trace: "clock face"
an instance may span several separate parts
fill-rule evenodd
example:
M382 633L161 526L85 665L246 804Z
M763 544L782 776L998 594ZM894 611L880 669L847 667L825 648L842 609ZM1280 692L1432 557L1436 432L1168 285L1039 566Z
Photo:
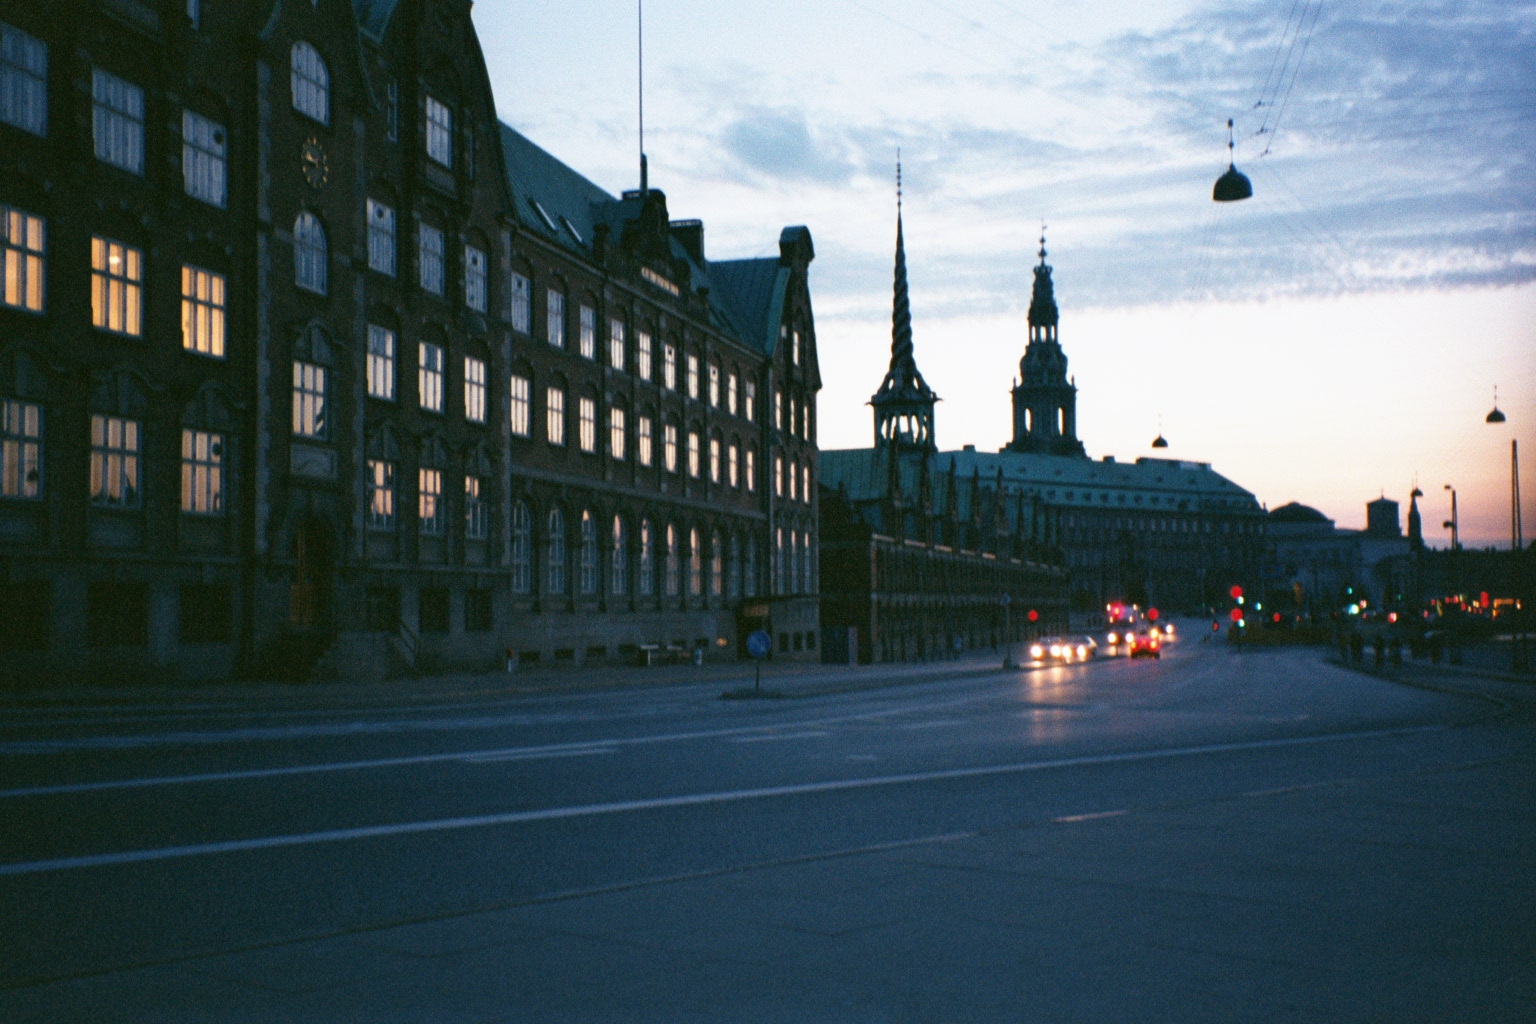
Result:
M328 179L328 165L324 150L317 139L311 138L301 146L301 167L303 175L310 186L318 189L325 185Z

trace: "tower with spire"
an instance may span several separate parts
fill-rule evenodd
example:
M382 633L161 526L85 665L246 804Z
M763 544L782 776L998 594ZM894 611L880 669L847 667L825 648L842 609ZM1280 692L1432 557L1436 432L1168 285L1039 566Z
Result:
M1086 457L1083 444L1076 436L1075 408L1076 386L1067 373L1068 361L1057 339L1058 311L1054 296L1051 267L1047 264L1044 231L1042 227L1038 264L1034 269L1033 291L1028 313L1029 335L1026 351L1020 363L1020 378L1012 392L1014 428L1008 451Z
M875 442L876 449L892 448L897 452L910 451L933 452L937 450L934 434L934 406L939 399L923 378L915 364L903 232L900 163L898 158L897 173L898 212L893 291L892 339L889 368L879 388L869 402L873 409Z

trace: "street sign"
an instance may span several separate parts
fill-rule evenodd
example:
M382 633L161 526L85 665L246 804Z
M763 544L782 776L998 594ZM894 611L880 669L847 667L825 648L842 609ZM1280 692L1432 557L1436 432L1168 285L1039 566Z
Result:
M762 630L755 630L749 634L745 641L748 654L755 659L762 659L767 657L771 649L771 639L768 633Z

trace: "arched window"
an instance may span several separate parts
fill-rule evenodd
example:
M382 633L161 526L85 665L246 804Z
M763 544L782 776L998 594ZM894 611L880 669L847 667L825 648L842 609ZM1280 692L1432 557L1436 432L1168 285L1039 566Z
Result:
M749 536L745 544L744 563L744 596L749 597L756 597L758 588L756 551L758 547L754 539Z
M654 558L652 526L648 520L642 519L640 527L640 535L638 593L643 597L650 597L654 592Z
M611 593L615 596L623 596L627 591L626 571L627 567L627 540L624 522L621 516L615 514L612 526L612 544L610 564Z
M297 216L294 226L295 283L297 287L322 295L327 293L327 243L325 231L318 218L310 211L302 211Z
M293 45L291 53L291 85L293 106L296 111L322 124L329 124L329 77L325 63L313 45L300 40Z
M717 598L723 595L723 568L724 555L721 534L717 531L711 535L710 594Z
M729 558L727 576L727 597L733 599L739 597L741 592L741 555L739 535L732 533L729 542Z
M679 561L677 547L676 529L671 523L666 526L665 541L666 550L665 555L666 595L670 597L678 596L679 589Z
M566 559L565 526L563 514L560 509L556 508L549 513L547 528L547 570L546 591L550 594L563 594L565 590Z
M519 501L513 505L511 530L512 536L512 591L517 594L527 594L531 592L532 576L532 541L531 518L526 503Z
M689 538L689 594L696 597L702 594L702 553L698 529L690 529Z
M584 595L596 595L598 588L598 554L596 522L590 511L583 510L581 518L580 583L580 593Z

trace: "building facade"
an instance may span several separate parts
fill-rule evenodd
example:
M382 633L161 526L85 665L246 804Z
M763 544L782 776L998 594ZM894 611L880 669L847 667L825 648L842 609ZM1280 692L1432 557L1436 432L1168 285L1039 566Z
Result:
M1233 584L1256 588L1265 565L1265 513L1253 495L1200 462L1141 457L1128 464L1112 457L1090 460L1077 436L1074 386L1057 333L1059 315L1042 238L1029 312L1029 338L1014 396L1013 439L998 452L980 452L970 444L957 451L940 451L933 439L931 408L937 399L915 371L901 368L911 362L910 346L893 345L892 369L874 400L878 436L872 449L822 451L820 458L827 489L840 493L863 519L885 535L1061 566L1073 610L1091 612L1114 600L1193 610L1219 603ZM915 424L910 430L880 431L880 423Z
M361 674L625 656L647 646L696 647L733 657L744 628L771 624L791 656L815 622L816 340L807 277L814 251L805 228L785 229L776 258L709 263L699 222L671 221L659 189L609 196L499 121L466 0L323 0L232 5L183 0L0 1L0 403L0 621L4 671L12 675L146 673L179 676Z

